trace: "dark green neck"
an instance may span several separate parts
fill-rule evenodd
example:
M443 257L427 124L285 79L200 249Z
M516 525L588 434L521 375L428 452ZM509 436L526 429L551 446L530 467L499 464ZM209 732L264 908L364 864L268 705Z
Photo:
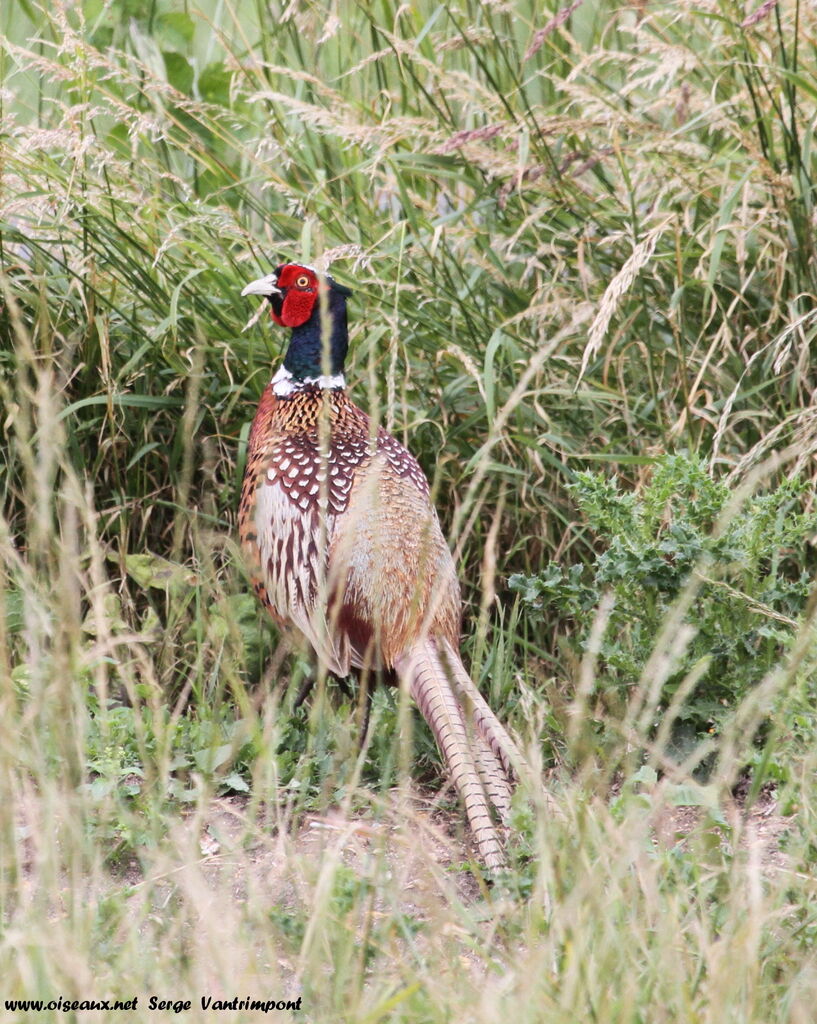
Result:
M293 329L283 366L292 376L293 381L301 382L315 380L327 374L327 368L324 364L324 350L320 303L316 302L312 315L304 324ZM346 305L346 296L331 287L328 292L327 308L325 314L329 318L328 357L328 375L333 378L342 375L348 347L348 335Z

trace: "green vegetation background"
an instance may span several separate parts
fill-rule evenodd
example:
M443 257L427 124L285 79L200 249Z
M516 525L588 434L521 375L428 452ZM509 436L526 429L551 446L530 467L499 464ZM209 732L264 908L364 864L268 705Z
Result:
M817 15L804 3L575 3L559 10L524 0L450 3L88 0L45 6L18 0L0 11L0 386L3 402L0 659L0 911L0 997L59 994L302 990L313 1020L578 1020L809 1020L813 1003L813 554L815 262L814 156ZM392 694L378 694L368 757L356 756L356 695L322 679L310 711L292 712L292 694L309 664L284 657L247 590L235 543L235 514L249 418L286 340L239 295L243 284L288 258L323 259L354 292L349 376L356 398L414 451L429 476L461 570L467 607L465 651L479 685L545 768L561 813L522 793L507 882L465 898L456 874L424 863L423 899L406 900L399 863L419 825L405 800L409 778L432 794L442 785L434 745ZM343 863L339 838L315 861L299 841L307 816L337 807L372 824L369 854ZM767 854L750 810L775 785L787 853ZM660 843L659 820L674 805L695 807L700 826L684 844ZM213 798L230 796L241 810L230 836L213 825ZM273 884L258 866L275 862L288 884Z

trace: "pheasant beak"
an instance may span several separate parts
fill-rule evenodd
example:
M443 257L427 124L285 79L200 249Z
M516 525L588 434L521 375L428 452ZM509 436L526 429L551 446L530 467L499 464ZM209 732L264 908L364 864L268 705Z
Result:
M246 285L241 292L241 296L254 295L261 295L266 297L283 294L277 285L277 274L270 274Z

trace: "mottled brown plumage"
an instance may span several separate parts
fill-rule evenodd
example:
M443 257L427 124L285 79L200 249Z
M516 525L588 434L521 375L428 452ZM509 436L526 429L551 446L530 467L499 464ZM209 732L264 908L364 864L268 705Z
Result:
M490 804L504 822L511 802L511 768L523 763L515 746L470 679L459 658L460 594L454 564L429 497L428 483L416 459L383 428L374 429L368 416L348 399L342 373L346 347L346 291L327 278L324 285L311 268L288 264L244 291L269 297L274 321L294 328L285 363L265 390L252 425L239 517L241 540L256 592L278 624L306 638L327 670L343 678L353 669L393 672L404 682L430 725L464 804L483 860L491 868L504 864L504 854ZM325 301L318 302L319 288L326 287Z

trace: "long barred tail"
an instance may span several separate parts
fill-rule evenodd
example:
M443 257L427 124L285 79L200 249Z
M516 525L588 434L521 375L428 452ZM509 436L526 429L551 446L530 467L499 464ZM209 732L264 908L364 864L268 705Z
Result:
M444 640L443 649L450 676L458 694L462 706L469 709L480 735L504 768L506 776L514 775L519 779L525 780L532 788L536 788L533 781L530 768L526 759L469 676L456 649Z
M431 728L463 803L482 860L489 869L502 868L506 861L499 830L492 818L490 804L494 807L501 822L506 822L510 808L512 789L511 767L518 771L524 760L515 745L469 677L456 650L448 642L426 639L417 643L395 661L395 667Z

